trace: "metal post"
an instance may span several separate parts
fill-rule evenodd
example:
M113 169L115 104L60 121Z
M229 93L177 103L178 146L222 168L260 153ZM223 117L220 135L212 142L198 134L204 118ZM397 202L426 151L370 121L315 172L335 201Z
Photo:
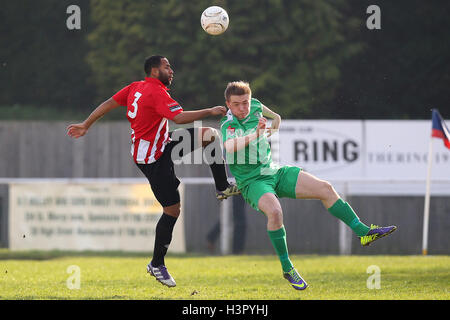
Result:
M231 253L232 241L233 230L232 215L231 208L232 210L232 204L233 198L229 198L224 200L220 204L220 250L222 255L227 255Z
M429 143L428 164L427 173L426 188L424 208L423 234L422 245L422 254L427 256L428 250L428 240L429 218L430 196L431 175L432 163L433 138L431 138Z

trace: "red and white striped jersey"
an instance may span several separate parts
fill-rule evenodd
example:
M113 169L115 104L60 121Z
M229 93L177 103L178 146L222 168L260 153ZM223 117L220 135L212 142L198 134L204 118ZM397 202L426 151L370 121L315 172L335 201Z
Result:
M183 111L182 107L172 98L167 91L169 90L162 82L155 78L146 77L144 81L140 81L134 82L117 92L112 98L118 103L123 106L127 106L127 117L131 126L131 153L135 162L141 164L148 164L156 161L162 154L166 145L170 140L169 136L168 119L172 120L175 116Z

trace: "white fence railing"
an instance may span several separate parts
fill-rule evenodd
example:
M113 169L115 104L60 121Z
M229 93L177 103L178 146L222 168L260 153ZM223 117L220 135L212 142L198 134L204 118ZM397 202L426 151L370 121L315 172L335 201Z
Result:
M353 196L425 196L426 188L426 181L417 179L403 180L369 179L370 180L358 179L334 179L330 181L337 191L344 199ZM0 184L33 184L37 183L68 184L74 185L79 184L99 183L126 184L147 183L146 178L48 178L44 179L32 178L0 178ZM220 202L220 250L222 254L231 254L231 250L233 234L232 211L233 206L231 201L227 200ZM351 231L341 222L339 229L339 250L341 254L349 254L351 251ZM442 180L431 180L431 196L450 196L450 180ZM212 178L206 177L180 178L183 186L196 185L202 185L207 184L214 188L214 182Z

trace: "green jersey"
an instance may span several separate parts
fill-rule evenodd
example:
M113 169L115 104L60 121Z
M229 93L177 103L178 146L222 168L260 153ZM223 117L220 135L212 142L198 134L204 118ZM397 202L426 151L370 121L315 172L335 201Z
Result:
M280 167L272 162L270 146L266 135L263 135L248 144L245 148L233 153L226 152L226 160L231 172L235 178L239 189L242 189L254 180L263 175L271 175ZM248 116L243 119L238 119L228 110L226 116L221 119L221 130L223 142L235 138L249 135L255 132L263 111L261 102L252 97L250 105L250 112Z

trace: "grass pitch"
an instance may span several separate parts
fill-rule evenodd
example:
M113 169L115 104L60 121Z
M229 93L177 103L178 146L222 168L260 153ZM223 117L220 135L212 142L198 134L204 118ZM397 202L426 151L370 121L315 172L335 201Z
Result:
M295 291L282 276L280 263L275 256L269 255L216 256L170 255L166 258L166 265L177 282L177 288L164 287L145 271L150 255L113 253L14 252L2 249L0 253L0 299L118 299L151 300L159 299L178 300L307 300L313 299L328 300L417 300L446 300L450 299L450 256L336 256L292 255L291 259L302 276L310 286L304 291ZM366 283L376 284L368 278L375 275L373 270L379 270L380 289L369 289ZM77 266L79 271L79 289L69 289L76 285L75 273L71 273L70 266Z

